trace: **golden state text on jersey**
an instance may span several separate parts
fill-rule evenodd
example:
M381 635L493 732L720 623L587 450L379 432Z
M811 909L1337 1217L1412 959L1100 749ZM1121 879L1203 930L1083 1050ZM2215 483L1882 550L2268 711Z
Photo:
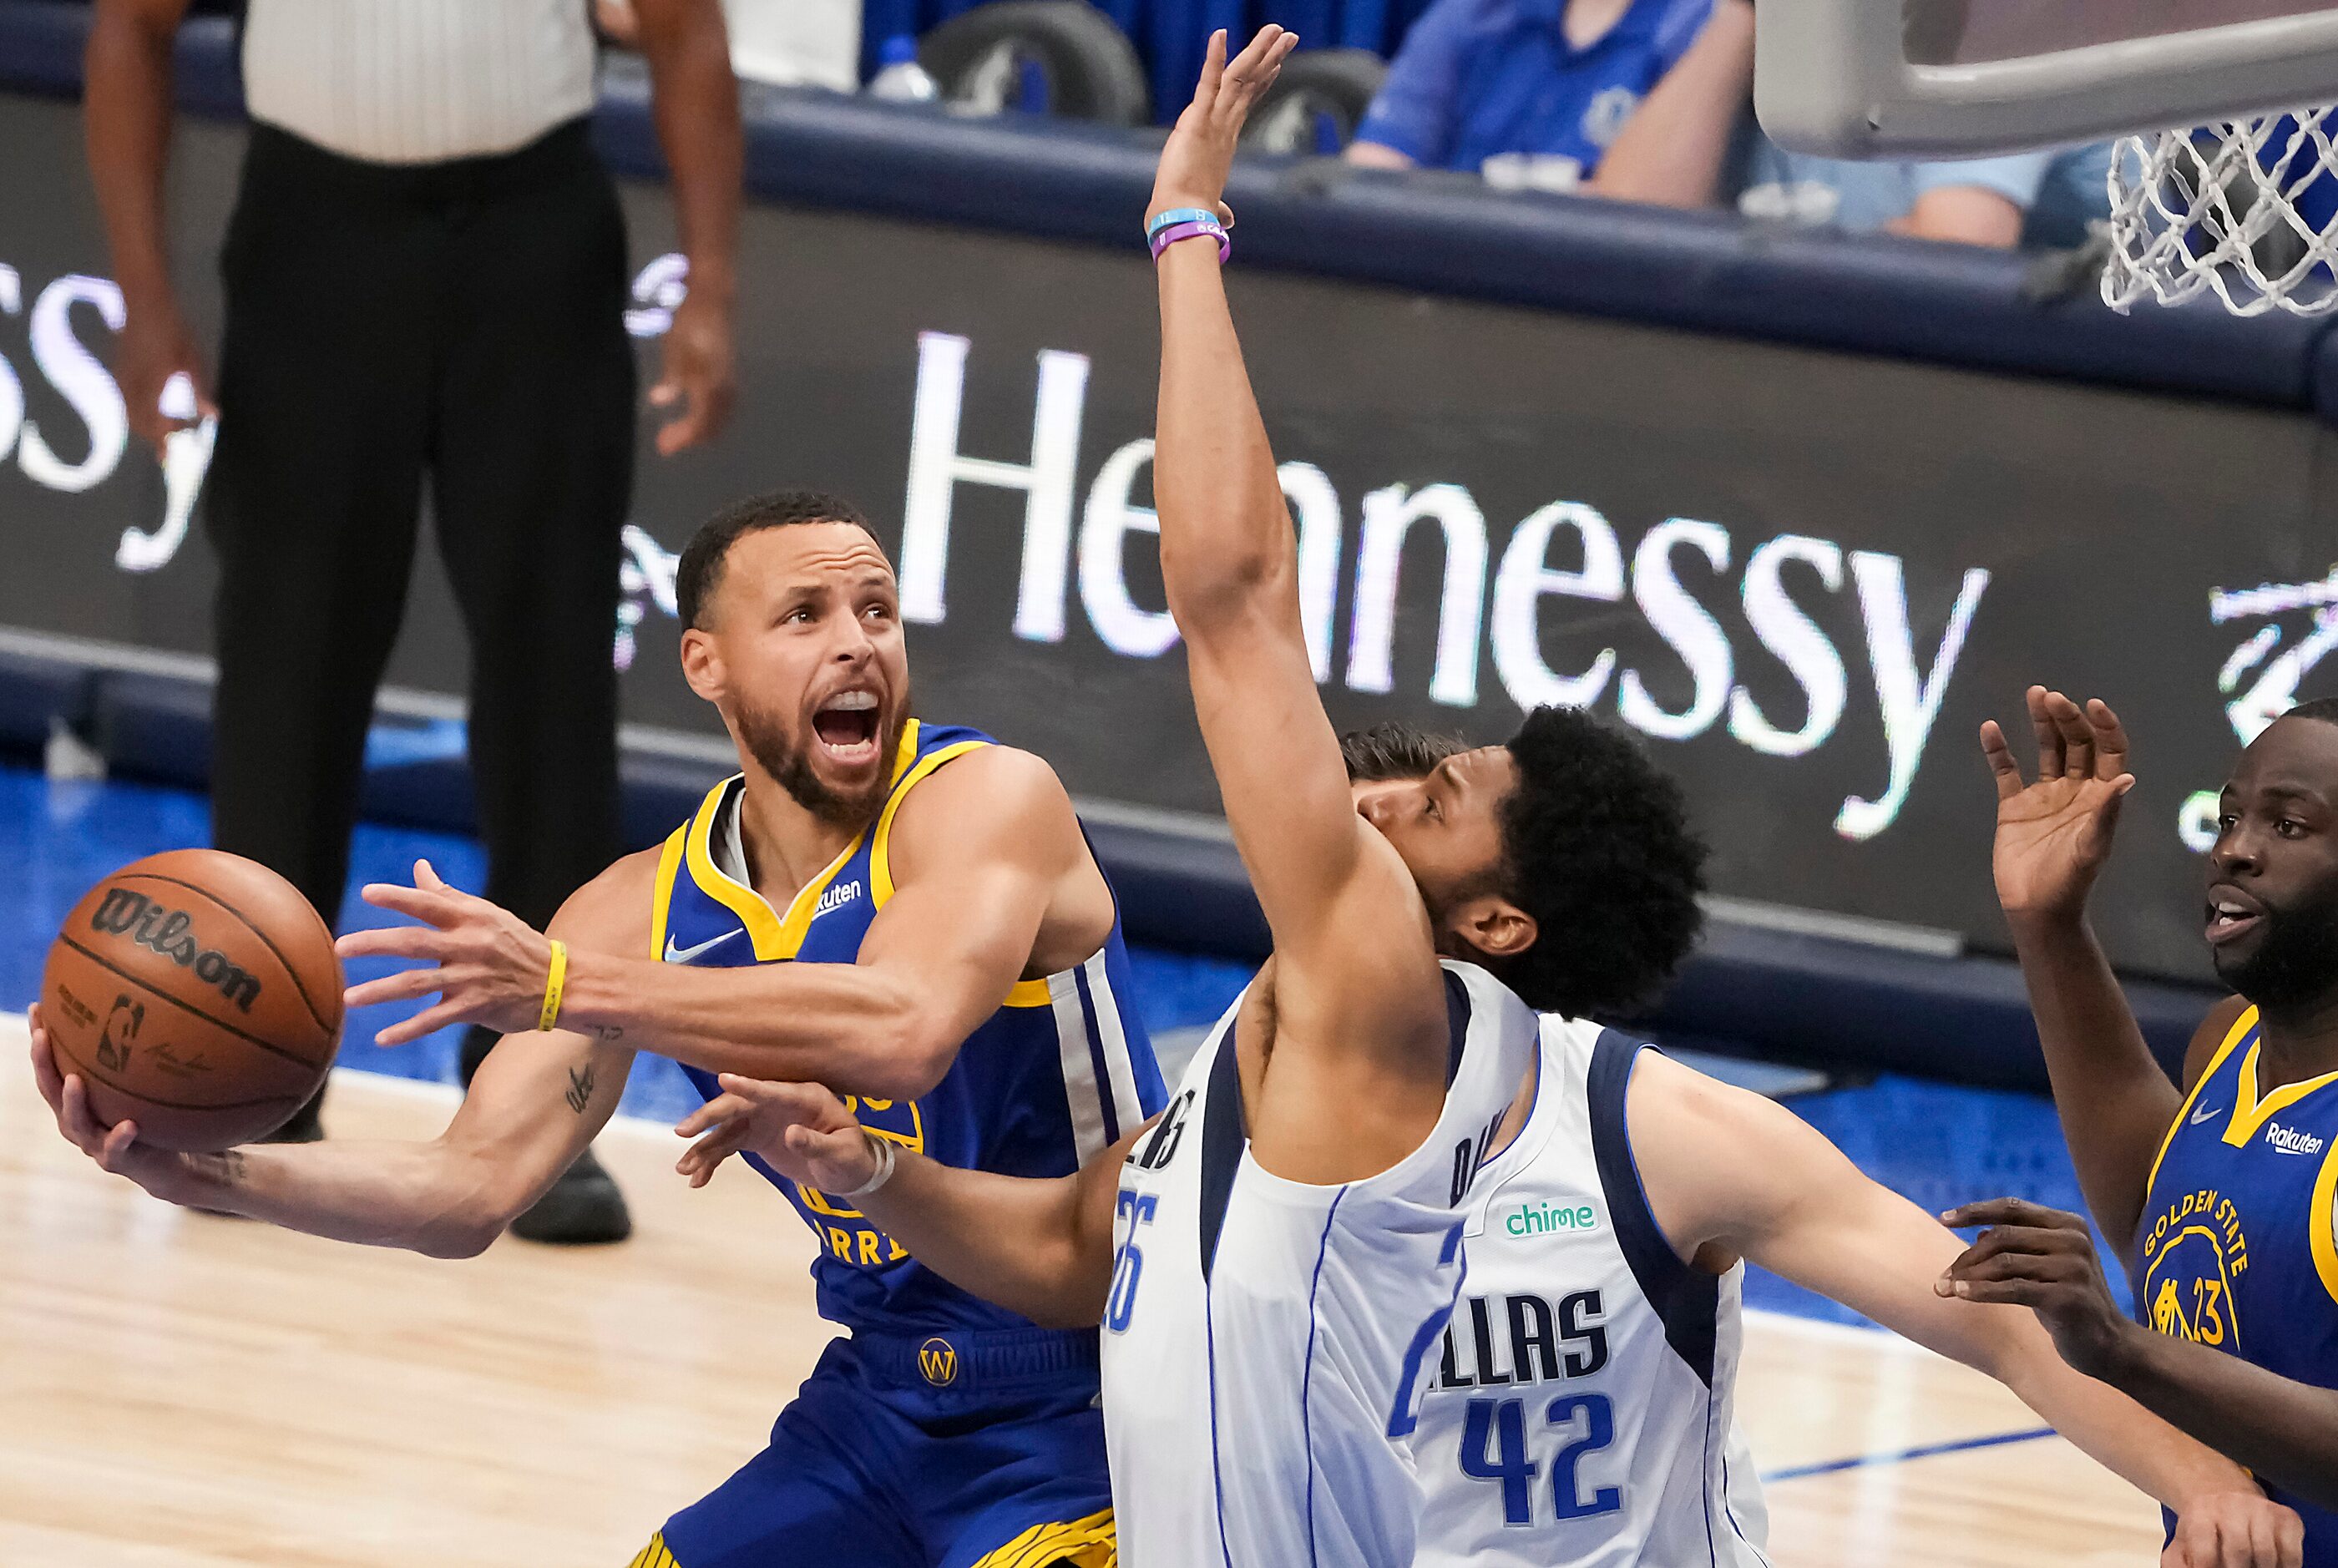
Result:
M2338 1388L2338 1073L2260 1092L2258 1013L2253 1006L2241 1015L2183 1103L2153 1169L2134 1258L2137 1317L2157 1331L2207 1345L2295 1381ZM2307 1563L2338 1565L2338 1517L2267 1487L2278 1500L2298 1509L2307 1524Z
M1104 946L1077 967L1017 983L968 1039L933 1092L917 1101L847 1100L868 1131L954 1166L1028 1177L1066 1176L1161 1108L1165 1093L1150 1043L1137 1016L1118 914ZM880 815L782 909L775 909L747 884L737 816L742 779L726 779L666 842L658 869L652 920L655 956L663 962L726 966L780 962L854 963L872 919L894 894L889 840L899 810L922 781L963 755L995 742L975 730L912 720L906 726ZM750 1161L784 1191L821 1243L814 1271L821 1314L850 1328L896 1333L1025 1328L1022 1318L969 1296L921 1267L847 1200L790 1181L752 1156ZM710 1100L721 1092L712 1074L685 1067L692 1083Z

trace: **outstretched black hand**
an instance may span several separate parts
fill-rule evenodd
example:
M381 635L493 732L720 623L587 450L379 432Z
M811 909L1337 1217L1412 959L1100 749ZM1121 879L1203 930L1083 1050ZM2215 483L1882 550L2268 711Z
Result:
M1950 1264L1935 1287L1940 1294L1975 1301L2028 1306L2037 1312L2064 1359L2078 1372L2100 1377L2124 1335L2142 1330L2122 1311L2109 1290L2087 1221L2079 1216L2009 1197L1969 1204L1940 1216L1942 1223L1953 1229L1987 1227L1978 1240Z

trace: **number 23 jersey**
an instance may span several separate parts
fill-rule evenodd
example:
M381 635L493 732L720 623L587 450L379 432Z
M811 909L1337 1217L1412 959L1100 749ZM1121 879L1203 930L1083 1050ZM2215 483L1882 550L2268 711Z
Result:
M1328 1187L1292 1181L1265 1171L1249 1152L1234 1036L1240 997L1201 1047L1155 1129L1136 1142L1119 1175L1114 1274L1102 1333L1103 1399L1122 1563L1134 1568L1405 1568L1413 1562L1420 1495L1409 1452L1421 1387L1463 1274L1462 1225L1478 1166L1534 1060L1537 1018L1508 989L1474 965L1444 965L1453 1054L1443 1107L1429 1136L1395 1166L1364 1180Z
M1414 1449L1425 1499L1417 1563L1423 1568L1763 1568L1766 1514L1750 1455L1733 1426L1733 1392L1740 1347L1741 1262L1718 1278L1684 1263L1658 1230L1641 1189L1625 1117L1625 1095L1642 1044L1591 1023L1546 1017L1534 1107L1518 1137L1487 1161L1467 1216L1468 1278L1435 1356Z
M2324 1388L2338 1387L2338 1073L2261 1091L2259 1013L2252 1006L2241 1014L2178 1111L2153 1169L2137 1240L2137 1308L2139 1319L2158 1331L2231 1354L2281 1377ZM2338 1515L2268 1484L2268 1495L2297 1510L2305 1524L2304 1563L2311 1568L2338 1564Z

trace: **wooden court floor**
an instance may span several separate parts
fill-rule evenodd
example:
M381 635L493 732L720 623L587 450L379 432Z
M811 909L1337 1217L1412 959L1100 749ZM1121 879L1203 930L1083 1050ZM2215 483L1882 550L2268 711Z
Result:
M756 1176L735 1168L696 1194L669 1172L677 1142L666 1129L621 1121L600 1146L635 1206L636 1237L623 1247L568 1253L505 1239L477 1259L452 1263L340 1245L169 1209L99 1171L57 1138L32 1086L20 1021L0 1020L0 1568L622 1568L669 1512L711 1488L752 1453L830 1333L811 1310L810 1234ZM1770 1486L1773 1560L1782 1565L2145 1564L2157 1560L2156 1516L2146 1499L2053 1436L1895 1459L1896 1454L2029 1431L2038 1422L1979 1376L1881 1334L1763 1314L1751 1324L1739 1405ZM346 1072L336 1081L327 1122L338 1138L429 1136L446 1121L450 1092Z

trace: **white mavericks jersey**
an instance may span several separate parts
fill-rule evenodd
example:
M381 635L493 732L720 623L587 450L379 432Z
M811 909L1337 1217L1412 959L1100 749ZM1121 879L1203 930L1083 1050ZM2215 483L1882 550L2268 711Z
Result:
M1196 1054L1155 1130L1135 1144L1119 1177L1114 1276L1102 1335L1103 1396L1121 1560L1129 1568L1405 1568L1413 1561L1420 1493L1409 1450L1421 1394L1463 1276L1463 1220L1480 1162L1535 1060L1537 1019L1517 996L1479 967L1444 963L1454 1054L1442 1111L1429 1138L1405 1160L1371 1178L1334 1186L1305 1185L1268 1173L1250 1154L1234 1038L1239 998Z
M1733 1426L1734 1382L1740 1356L1742 1262L1719 1278L1685 1264L1658 1230L1641 1187L1625 1120L1626 1089L1642 1044L1592 1023L1545 1018L1535 1105L1518 1137L1486 1161L1465 1224L1469 1270L1422 1406L1414 1454L1426 1496L1417 1562L1423 1568L1765 1568L1766 1514L1749 1454Z

